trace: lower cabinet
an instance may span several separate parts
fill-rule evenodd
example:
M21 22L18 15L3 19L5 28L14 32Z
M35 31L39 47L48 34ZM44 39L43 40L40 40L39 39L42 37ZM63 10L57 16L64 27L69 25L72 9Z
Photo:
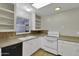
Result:
M58 40L58 53L59 55L63 55L63 41L62 40Z
M1 47L0 49L0 57L1 55Z
M40 39L38 38L39 39L35 39L23 42L23 56L30 56L31 55L40 48Z
M32 39L25 41L24 42L13 45L2 48L0 48L0 56L29 56L33 54L35 52L40 48L41 48L49 52L60 55L65 56L79 56L79 43L71 42L60 40L58 40L58 45L58 47L56 51L55 47L56 48L55 46L57 45L55 42L57 41L53 41L47 40L44 38L35 38L37 39Z
M25 41L21 43L15 44L10 46L4 47L0 49L0 56L29 56L33 54L35 52L40 48L41 48L40 38L35 38L37 39L32 39Z
M63 56L79 56L79 43L71 42L59 40L58 43L58 54L62 55Z
M66 56L79 56L79 44L77 43L64 41L63 44L63 55Z

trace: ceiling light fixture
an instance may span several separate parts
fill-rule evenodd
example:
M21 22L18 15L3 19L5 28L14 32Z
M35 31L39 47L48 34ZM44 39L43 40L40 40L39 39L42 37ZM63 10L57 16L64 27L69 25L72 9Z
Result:
M24 6L23 9L28 12L31 12L32 10L33 9L27 6Z
M51 3L35 3L31 5L38 9L43 7Z
M54 9L56 10L54 11L57 11L61 9L58 7Z
M29 8L24 9L29 12L32 10Z

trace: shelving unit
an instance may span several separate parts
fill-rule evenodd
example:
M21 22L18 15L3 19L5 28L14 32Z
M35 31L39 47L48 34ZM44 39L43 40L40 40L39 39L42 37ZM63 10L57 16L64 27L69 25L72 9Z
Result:
M32 26L31 31L34 30L34 31L37 30L41 30L41 16L38 15L34 13L32 13L32 24L31 28Z
M13 18L8 17L4 15L0 15L1 18L10 19L8 20L13 20Z
M35 28L39 30L40 28L41 30L41 17L37 15L36 16L36 21L35 19L36 24L35 22Z
M14 31L14 4L8 3L0 3L0 32L9 32Z

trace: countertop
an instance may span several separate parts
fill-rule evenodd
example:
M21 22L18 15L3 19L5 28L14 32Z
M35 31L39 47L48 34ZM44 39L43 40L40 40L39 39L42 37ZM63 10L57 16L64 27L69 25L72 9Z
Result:
M0 36L0 48L6 47L12 45L26 41L33 39L34 39L48 35L47 34L47 30L43 30L41 31L32 31L31 33L27 34L23 34L18 36L17 34L16 36L16 32L9 33L11 32L7 33L2 32L0 33L4 35ZM12 34L12 35L11 36L11 34Z
M2 40L1 38L0 43L0 48L1 48L12 45L26 41L33 39L35 39L41 37L47 36L46 32L45 34L40 35L34 34L27 35L27 37L25 34L25 37L21 37L17 38L18 37L13 38L15 37L11 38L7 39L8 40L4 39ZM59 36L59 40L63 40L66 41L79 43L79 37L72 36L60 35Z
M1 48L15 44L26 41L37 38L36 36L31 36L27 37L17 38L13 38L6 40L4 40L0 41L0 48Z

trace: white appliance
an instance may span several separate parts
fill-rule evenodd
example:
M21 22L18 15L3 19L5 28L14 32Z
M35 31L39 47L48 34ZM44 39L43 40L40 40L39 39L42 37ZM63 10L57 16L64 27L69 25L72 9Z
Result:
M43 43L43 49L47 50L49 52L57 55L58 53L58 44L59 32L48 32L48 36L46 37L45 38L44 43L43 41L44 45Z
M48 34L48 36L52 36L59 37L59 32L55 32L49 31Z

